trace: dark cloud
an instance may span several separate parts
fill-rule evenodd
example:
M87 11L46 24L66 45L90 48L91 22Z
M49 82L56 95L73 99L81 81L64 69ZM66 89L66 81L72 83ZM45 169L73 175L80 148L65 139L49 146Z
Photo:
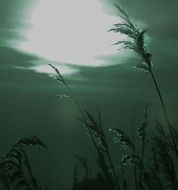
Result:
M29 21L29 17L33 9L38 1L39 0L28 0L30 1L17 0L13 1L9 0L0 0L0 41L1 45L8 44L8 45L18 41L25 40L25 35L24 37L25 30L27 30L30 26L31 28Z
M29 67L33 65L34 63L38 61L38 58L35 56L25 53L23 53L15 49L9 47L1 46L0 47L0 65L1 69L4 68L6 68L18 66Z

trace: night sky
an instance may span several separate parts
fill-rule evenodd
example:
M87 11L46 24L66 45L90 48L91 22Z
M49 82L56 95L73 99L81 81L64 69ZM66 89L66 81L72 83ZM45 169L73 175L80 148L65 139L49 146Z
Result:
M35 171L41 182L50 184L50 188L70 189L75 161L75 156L80 155L87 158L92 165L96 158L95 153L86 133L82 128L78 119L80 117L70 98L58 99L54 97L59 94L67 94L65 88L50 77L51 71L47 64L50 62L59 68L84 108L96 115L96 110L100 109L105 127L108 128L117 126L130 132L132 121L137 126L143 117L143 108L146 103L150 103L150 120L153 121L155 117L162 117L160 103L149 74L137 70L133 68L138 62L137 56L133 52L121 50L117 51L118 47L112 46L112 41L102 41L106 35L113 36L106 31L112 28L113 21L117 23L120 19L114 6L112 0L95 1L100 8L102 19L109 17L113 18L100 26L105 28L97 42L101 30L97 28L100 18L94 19L91 12L95 10L95 3L85 6L85 2L80 5L81 0L77 0L67 10L70 1L68 0L64 7L60 7L59 12L46 12L45 18L55 18L51 27L58 27L57 32L52 32L57 28L53 28L47 32L39 30L41 34L35 35L40 38L39 42L34 38L30 47L23 50L21 45L28 41L28 33L34 27L30 19L42 0L31 0L27 1L21 0L0 0L0 116L1 122L0 145L1 155L5 154L16 141L26 135L35 135L42 139L50 149L46 152L40 149L29 149L29 155L32 160ZM154 0L119 0L120 4L126 9L131 18L139 27L148 29L147 36L148 47L153 55L153 68L168 109L171 121L175 126L177 122L178 102L177 98L178 94L177 84L178 78L178 59L177 55L178 45L178 17L177 13L178 1ZM87 24L70 19L78 13L84 14L83 19L87 17ZM65 17L58 18L61 9L65 9L61 16ZM44 20L44 31L47 26L48 20ZM94 28L82 29L88 25ZM113 140L112 135L108 133L109 139ZM43 20L41 17L36 29ZM86 35L76 34L80 31ZM61 6L64 0L59 0ZM64 42L59 43L64 37ZM94 31L99 32L96 36ZM117 154L115 160L117 164Z

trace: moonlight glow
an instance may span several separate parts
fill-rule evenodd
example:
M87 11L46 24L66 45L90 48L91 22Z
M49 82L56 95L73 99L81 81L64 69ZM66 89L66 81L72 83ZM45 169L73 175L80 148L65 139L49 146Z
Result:
M33 13L31 17L32 28L27 32L27 41L20 44L20 49L24 50L28 52L33 53L53 61L61 62L66 64L70 64L86 66L100 66L105 64L102 60L96 59L102 55L115 54L116 48L111 46L111 44L119 40L122 40L123 36L115 35L107 32L113 24L118 23L118 19L103 12L101 5L97 0L77 0L73 1L69 0L40 0L38 5Z

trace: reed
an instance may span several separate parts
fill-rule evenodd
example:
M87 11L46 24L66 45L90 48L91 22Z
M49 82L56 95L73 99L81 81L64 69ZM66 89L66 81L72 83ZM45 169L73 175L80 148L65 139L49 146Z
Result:
M37 180L33 173L30 161L26 152L26 148L30 146L33 146L38 145L46 149L47 149L46 145L38 138L35 136L27 136L29 137L25 137L20 140L15 144L13 146L9 152L0 160L0 180L1 188L9 190L19 190L23 189L30 190L43 190L42 186L38 184Z
M115 4L116 7L119 12L121 17L123 21L123 23L121 23L115 24L113 28L108 31L112 31L116 33L120 33L127 36L130 40L118 41L113 45L117 45L122 44L124 49L129 49L133 51L137 54L139 58L139 62L135 67L145 72L150 73L153 82L159 98L167 124L169 130L170 136L174 150L177 158L178 160L178 153L176 141L174 133L175 133L175 130L170 121L163 97L159 86L154 73L152 59L152 55L148 49L146 45L145 38L145 34L148 30L143 30L137 27L131 20L127 13L122 7L117 4Z

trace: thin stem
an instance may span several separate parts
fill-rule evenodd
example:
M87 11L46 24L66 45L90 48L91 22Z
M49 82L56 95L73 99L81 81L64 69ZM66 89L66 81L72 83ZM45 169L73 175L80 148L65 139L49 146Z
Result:
M118 179L114 166L111 156L109 150L107 150L107 155L110 163L111 169L112 169L115 180L118 190L120 190L120 186L118 180Z
M138 189L140 190L141 189L141 185L142 179L143 170L144 162L143 164L145 150L145 138L143 138L142 148L141 159L141 166L139 167L141 167L140 171L139 180L139 185Z
M137 184L137 165L135 162L134 166L133 171L134 169L134 178L135 186L135 190L137 190L138 189ZM134 147L135 147L135 143L134 130L134 122L132 119L132 139ZM136 150L135 149L134 154L137 154L138 155Z
M74 94L66 82L64 80L64 84L69 92L74 102L78 108L82 116L85 123L86 126L87 124L86 118L80 105ZM120 190L120 186L118 182L118 180L115 169L114 168L113 162L112 161L111 156L108 149L107 150L107 154L109 162L110 162L111 168L113 172L114 177L118 188L118 190ZM95 149L96 149L99 156L100 159L100 154L99 149L96 142L91 130L89 129L88 128L89 133L95 147ZM113 190L114 190L113 187L112 183L111 185Z
M75 96L71 89L65 81L63 82L72 98L78 109L85 123L85 125L87 125L87 121L82 109L79 103L78 102L78 101ZM96 142L92 133L90 129L87 128L90 136L94 145L95 149L96 149L98 154L99 154L99 150Z
M135 162L134 169L134 174L135 188L137 190L138 189L137 186L137 164Z
M176 143L173 132L173 128L170 122L166 108L163 98L158 85L157 82L157 81L153 72L151 68L150 73L152 78L156 89L160 100L161 102L162 107L164 112L165 118L167 122L169 130L171 137L172 142L173 144L177 159L178 159L178 152Z
M72 98L78 109L84 121L86 126L87 126L87 121L82 109L77 99L71 89L65 81L65 79L63 82ZM89 128L87 128L92 141L99 157L100 160L100 154L99 149L96 142L92 132ZM110 183L111 185L112 190L114 190L114 188L111 180L109 179L108 178L107 174L106 177L108 181L109 185ZM111 165L113 172L114 176L116 176L115 172L113 168L113 165L111 164L112 166ZM111 162L111 158L108 160ZM119 187L118 190L120 190L120 187L118 186Z
M154 74L152 70L150 70L151 76L154 82L154 84L156 88L159 98L161 102L161 103L165 116L166 119L168 124L170 125L170 124L167 112L164 101L162 96L158 85Z
M63 77L60 73L57 68L50 64L49 64L55 71L59 77L60 80L56 80L61 83L62 82L68 91L71 97L78 109L81 115L86 126L88 125L87 120L84 114L83 110L80 105L77 99L69 86ZM117 177L114 167L111 157L111 156L107 147L105 147L106 149L106 154L108 158L108 160L110 164L111 168L113 172L114 177L118 188L118 190L120 190L120 188ZM100 155L100 149L97 144L94 136L91 130L87 127L89 134L96 150L99 158L102 163L101 153ZM109 178L108 181L111 185L112 190L114 190L114 185L110 180ZM107 174L106 177L107 179Z
M110 164L110 166L112 170L112 171L115 181L116 184L118 189L119 190L121 189L119 184L117 175L115 169L112 159L108 146L106 139L105 140L106 136L104 139L104 141L102 141L102 143L105 148L106 155ZM99 115L98 113L100 124L100 126L99 124L103 137L104 135L102 124L101 116L99 112L98 111Z

